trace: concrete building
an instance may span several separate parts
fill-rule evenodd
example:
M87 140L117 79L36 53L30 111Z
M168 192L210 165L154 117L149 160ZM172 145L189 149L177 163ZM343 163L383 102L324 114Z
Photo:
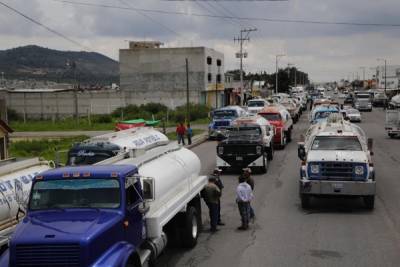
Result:
M386 85L387 89L397 89L399 88L400 70L400 65L387 65L386 68ZM378 83L378 88L384 89L385 85L385 67L383 64L382 66L378 66L376 70L376 76Z
M223 106L225 102L224 89L224 55L210 48L200 47L161 48L162 43L156 42L130 42L129 49L120 49L119 55L120 67L120 88L124 93L127 98L127 102L138 105L152 102L161 103L171 108L186 104L186 65L185 60L188 59L189 67L189 101L198 104L206 104L212 107L218 107Z

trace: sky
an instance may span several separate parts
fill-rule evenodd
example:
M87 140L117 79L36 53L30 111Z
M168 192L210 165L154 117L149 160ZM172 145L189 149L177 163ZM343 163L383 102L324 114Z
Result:
M128 41L155 40L163 42L165 47L196 46L205 46L224 53L226 70L239 69L239 60L234 56L239 49L239 44L233 41L243 28L257 28L257 31L249 33L250 41L245 43L244 48L248 55L244 62L245 72L275 71L275 54L286 54L279 61L279 67L286 67L289 63L308 73L311 80L316 82L346 79L359 75L362 79L364 66L366 78L371 78L376 66L383 63L376 58L386 58L388 65L400 64L400 18L398 14L400 7L400 0L382 0L378 1L364 0L298 0L276 1L187 1L139 0L68 0L74 2L121 7L126 9L109 8L94 6L74 5L56 0L0 0L0 50L31 44L62 50L88 50L101 53L118 60L119 48L128 48ZM195 16L189 14L203 14L245 18L359 23L364 24L389 24L393 26L360 26L341 24L325 24L293 23L262 20L245 20ZM56 31L74 42L69 41L37 25L4 7L2 2ZM125 8L135 8L186 13L190 15L169 14L140 11Z

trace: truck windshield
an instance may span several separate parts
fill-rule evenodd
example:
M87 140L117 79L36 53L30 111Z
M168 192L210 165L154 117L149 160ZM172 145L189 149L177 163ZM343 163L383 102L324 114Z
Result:
M358 94L356 95L357 99L370 99L370 95L368 94Z
M233 110L218 110L213 112L213 117L216 118L235 117L236 117L236 112Z
M266 113L262 114L259 114L263 117L269 121L280 121L281 119L281 115L278 113Z
M52 180L44 181L36 181L32 188L31 197L29 206L30 210L40 210L64 208L107 208L114 209L120 207L120 195L119 190L120 186L118 180L114 179L78 179L73 179Z
M263 107L265 106L265 102L261 101L249 101L248 106L249 107Z
M324 119L328 117L330 117L328 116L332 113L338 113L338 111L319 111L321 112L316 112L315 117L314 115L315 119Z
M362 148L360 143L357 137L349 137L319 136L321 137L316 137L313 142L311 150L341 150L358 151L362 151Z
M257 136L261 134L261 129L259 128L236 128L234 129L229 129L228 135L229 137L236 136Z

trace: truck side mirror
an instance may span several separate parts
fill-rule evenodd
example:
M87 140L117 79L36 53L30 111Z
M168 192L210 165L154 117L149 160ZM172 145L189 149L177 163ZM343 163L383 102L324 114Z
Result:
M373 148L373 139L372 138L368 138L367 142L368 146L368 150L369 150L371 155L373 155L373 150L372 152Z
M298 156L303 162L306 158L306 151L304 146L304 142L299 142L298 145Z
M151 201L155 200L155 182L153 178L149 178L145 177L147 178L142 178L143 190L143 199L146 201Z
M15 180L14 184L15 194L15 199L18 205L18 210L16 216L16 220L18 221L21 213L22 213L24 217L26 213L25 212L27 208L27 203L25 197L24 198L23 186L22 182L19 180Z

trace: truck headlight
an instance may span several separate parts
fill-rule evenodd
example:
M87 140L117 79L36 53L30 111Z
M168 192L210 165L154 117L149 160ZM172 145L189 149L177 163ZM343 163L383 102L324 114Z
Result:
M317 164L311 164L310 169L311 173L316 174L320 173L319 172L319 165Z
M218 154L221 155L223 154L224 150L225 149L221 146L219 146L218 149Z
M363 166L355 166L355 167L354 171L356 175L362 175L364 174L364 170Z
M257 146L256 148L256 152L259 156L262 152L262 147L261 146Z

